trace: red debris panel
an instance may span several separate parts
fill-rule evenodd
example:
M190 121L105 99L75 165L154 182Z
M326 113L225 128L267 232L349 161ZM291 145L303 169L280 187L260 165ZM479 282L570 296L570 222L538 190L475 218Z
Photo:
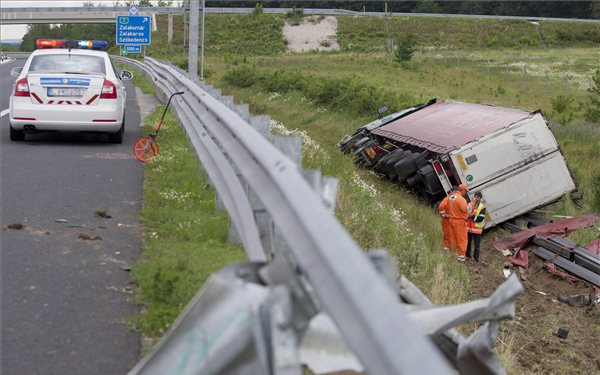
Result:
M528 253L525 251L519 249L514 255L513 257L508 260L511 264L515 266L519 266L523 268L528 268Z
M400 142L418 146L436 153L446 153L520 121L534 116L537 112L531 112L487 105L457 102L450 102L440 101L374 130L373 134Z
M598 238L594 240L589 244L587 245L587 249L591 252L600 255L600 238Z
M492 243L497 250L512 249L522 249L534 235L541 238L548 238L557 235L564 236L580 228L590 227L599 217L595 215L586 215L571 218L551 223L546 224L515 233L510 236L499 239Z
M559 269L558 268L554 263L550 262L545 262L544 266L549 272L573 284L578 283L579 279L564 272ZM520 251L523 252L525 251Z

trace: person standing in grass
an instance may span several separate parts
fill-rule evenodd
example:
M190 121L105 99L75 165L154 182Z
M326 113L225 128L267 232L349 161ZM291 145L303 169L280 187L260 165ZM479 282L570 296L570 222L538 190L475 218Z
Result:
M453 186L450 191L450 192L440 203L438 207L438 211L441 217L441 221L443 234L443 246L444 250L450 250L451 246L451 236L450 221L448 216L446 212L447 208L448 202L449 197L457 190L455 186Z
M482 193L478 191L479 192L475 192L473 200L471 202L471 209L467 223L468 238L466 254L466 258L471 258L471 252L472 244L474 244L474 252L473 257L478 263L480 254L480 245L481 237L485 223L486 207L482 200Z
M467 201L465 198L467 195L468 187L464 184L460 184L457 191L451 194L448 200L446 212L449 218L451 235L451 248L459 261L464 262L465 260L468 239L467 236L467 222L469 210Z

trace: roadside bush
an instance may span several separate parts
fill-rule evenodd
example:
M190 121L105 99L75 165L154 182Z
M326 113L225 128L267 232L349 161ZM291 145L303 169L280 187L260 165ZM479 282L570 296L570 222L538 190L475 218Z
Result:
M356 77L346 77L337 79L320 77L309 75L304 75L298 70L287 71L279 70L274 72L262 71L256 68L246 66L232 70L225 74L223 78L226 83L237 87L244 88L255 85L268 92L276 92L282 94L293 92L299 92L319 106L324 106L334 110L348 112L360 115L374 115L382 103L386 103L391 111L396 111L415 104L416 100L413 96L403 93L393 93L368 84Z
M591 183L592 189L592 205L593 209L597 212L600 212L600 173L596 173L592 178L592 185Z
M263 14L263 7L261 3L257 3L255 7L252 11L252 15L254 16L258 16L262 14Z
M256 80L256 75L255 77L256 70L252 68L247 66L242 67L237 69L232 70L225 74L223 79L228 83L237 87L246 88L252 86Z
M401 38L397 42L397 46L395 56L396 61L401 63L411 60L415 50L415 44L414 37L409 34L403 34Z
M557 120L560 124L564 126L569 124L573 119L575 115L576 108L573 104L574 99L571 95L567 96L560 95L555 98L551 99L551 101L553 112Z
M584 107L584 118L588 121L595 123L600 124L600 69L597 69L592 79L595 86L592 88L590 100Z
M303 9L298 8L294 8L286 14L286 18L288 18L291 25L296 26L300 24L304 15Z

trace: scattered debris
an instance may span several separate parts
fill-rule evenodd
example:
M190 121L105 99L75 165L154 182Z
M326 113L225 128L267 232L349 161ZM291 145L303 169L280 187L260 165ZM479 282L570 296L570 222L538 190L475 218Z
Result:
M598 255L600 255L600 238L598 238L594 240L589 244L586 246L587 250Z
M120 267L121 269L122 270L129 272L131 271L131 268L128 266L123 265Z
M85 226L81 224L80 224L69 224L68 227L71 228L80 228Z
M507 261L511 263L511 264L517 266L525 268L528 268L529 262L528 258L528 254L525 250L518 249L512 258Z
M598 219L598 215L585 215L550 223L524 230L520 230L520 228L516 228L517 232L509 236L494 241L493 246L500 251L513 248L520 249L524 248L531 239L535 237L540 238L548 238L554 236L561 235L563 236L573 232L578 229L588 227L592 225ZM514 225L509 227L515 230Z
M505 278L508 278L511 274L511 264L507 262L505 262L503 268L503 274Z
M108 219L113 217L108 214L108 208L100 208L95 211L95 216L100 218L104 218Z
M558 301L569 304L570 306L577 307L582 307L590 305L592 301L591 295L587 294L583 294L568 296L563 296L563 295L559 293L557 297Z
M55 219L55 222L60 223L68 223L68 220L64 219Z
M555 333L553 334L562 339L566 339L570 330L567 326L563 326L559 328L557 333Z
M12 223L7 226L8 229L19 230L20 230L24 229L24 225L20 223Z
M502 255L507 256L512 256L512 252L510 250L506 249L505 249L501 251L502 253Z
M600 275L571 261L560 256L542 247L539 247L533 250L534 254L538 256L543 259L551 262L582 279L587 281L597 286L600 286Z
M579 279L573 276L571 276L564 272L558 269L554 263L546 263L545 262L544 267L549 272L555 275L572 284L575 284L579 282Z
M92 241L97 240L101 240L103 239L99 236L91 236L87 234L83 233L80 233L78 236L79 239L84 240L88 240Z
M537 293L545 296L549 294L542 291L536 291L538 290L534 291Z

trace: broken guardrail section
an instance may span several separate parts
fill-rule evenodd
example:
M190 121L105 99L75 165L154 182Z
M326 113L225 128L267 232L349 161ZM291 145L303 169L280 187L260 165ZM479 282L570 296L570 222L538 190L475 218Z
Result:
M358 247L333 215L337 180L324 177L317 171L301 171L301 139L270 135L269 116L251 116L246 104L239 104L172 65L148 58L142 63L126 58L117 59L142 69L165 95L178 91L186 91L172 103L172 107L217 192L219 202L228 212L233 239L243 244L250 263L229 266L212 276L153 350L130 371L129 375L186 374L302 374L304 364L317 373L349 369L375 374L454 374L505 374L492 348L500 320L514 317L514 299L523 290L518 279L510 278L488 299L450 306L435 306L408 280L401 278L397 285L395 263L381 250L366 253ZM469 338L462 337L452 327L468 322L484 322L483 326Z

